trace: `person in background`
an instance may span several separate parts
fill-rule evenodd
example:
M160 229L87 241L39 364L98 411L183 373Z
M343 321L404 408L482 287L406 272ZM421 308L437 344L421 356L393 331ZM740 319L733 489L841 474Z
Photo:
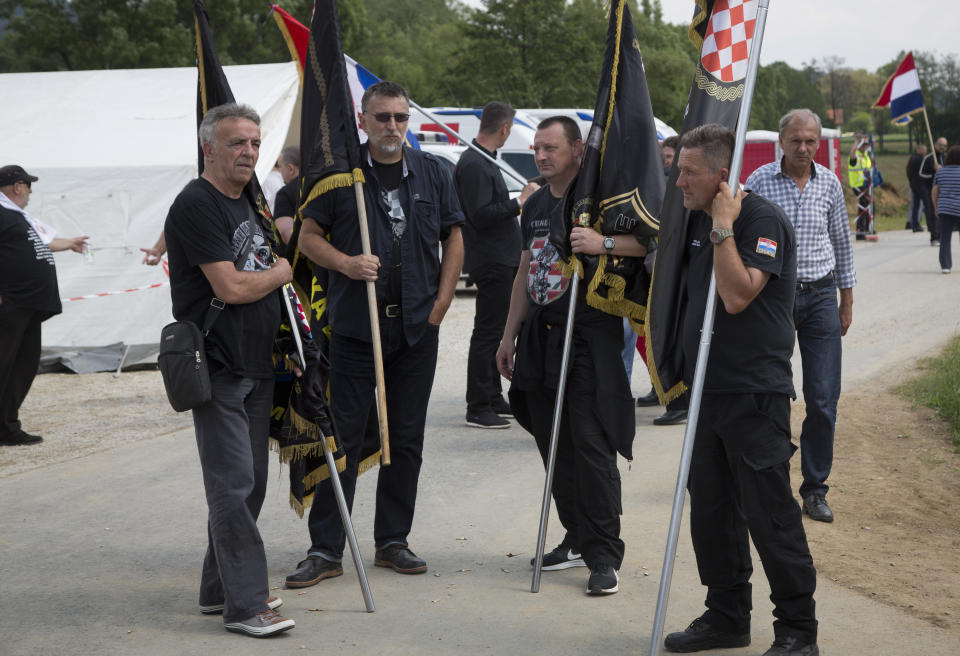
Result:
M906 173L911 193L910 211L906 225L906 229L910 229L914 232L921 232L920 217L921 205L928 226L932 224L933 212L929 195L930 190L924 183L920 176L920 169L927 150L926 145L919 143L916 147L914 154L910 157L906 166Z
M274 221L278 235L283 245L287 245L292 234L298 205L300 184L299 175L301 158L299 145L289 145L282 150L278 160L278 168L282 176L284 185L277 193L272 210Z
M32 184L38 181L38 177L28 174L19 164L0 167L0 343L4 344L0 352L0 445L13 446L40 443L44 438L23 431L19 418L19 409L27 395L38 370L41 347L41 323L62 311L53 252L68 250L83 254L89 237L59 238L54 229L28 214L25 209L32 194Z
M470 340L466 377L466 423L470 426L489 429L508 428L511 423L504 417L513 416L508 403L502 396L502 388L495 357L509 308L511 290L521 253L521 238L518 216L524 203L540 185L527 182L517 199L510 199L500 168L469 147L461 155L454 174L457 192L466 220L463 227L464 270L477 287L474 324ZM493 159L509 137L516 111L504 102L491 101L482 110L479 131L472 143Z
M856 279L848 216L842 187L835 174L813 160L820 143L821 121L810 109L792 109L782 117L779 126L783 160L761 166L748 177L745 187L776 203L785 211L796 232L798 265L795 303L793 307L794 324L801 357L805 416L800 434L802 483L799 492L803 500L803 512L816 521L832 522L835 516L825 500L829 487L826 482L832 468L838 399L841 391L842 340L853 321L853 289Z
M931 196L934 211L936 215L940 238L939 260L941 268L943 274L951 273L952 265L952 258L950 241L952 231L956 228L960 232L960 146L954 145L946 154L943 166L936 171Z
M941 136L934 142L934 152L926 154L922 161L918 175L925 186L925 198L930 200L935 173L943 164L947 146L947 139ZM930 234L930 246L940 246L939 227L936 222L936 214L932 211L928 218L928 230Z

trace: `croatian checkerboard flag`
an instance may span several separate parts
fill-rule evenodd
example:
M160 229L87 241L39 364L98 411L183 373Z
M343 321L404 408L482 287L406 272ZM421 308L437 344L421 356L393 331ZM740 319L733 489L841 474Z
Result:
M924 109L924 104L918 74L916 69L912 52L908 52L886 84L879 98L875 103L875 107L890 107L891 121L896 124L902 124L910 121L909 115L913 113Z

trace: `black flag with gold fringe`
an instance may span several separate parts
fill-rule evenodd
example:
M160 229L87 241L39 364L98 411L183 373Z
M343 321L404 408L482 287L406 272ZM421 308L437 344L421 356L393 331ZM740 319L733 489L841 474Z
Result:
M581 167L564 205L573 226L591 227L605 235L631 234L650 250L655 246L664 187L660 150L641 54L634 30L627 0L614 0L611 7L604 59L593 122L585 143ZM628 318L636 332L642 332L650 280L641 258L601 254L597 256L578 256L584 268L583 277L588 282L586 300L589 305L608 313Z
M194 0L196 51L198 74L197 103L197 122L198 128L208 109L227 103L236 102L219 60L214 44L208 16L202 0ZM262 218L262 224L270 229L264 234L271 234L273 241L271 245L277 247L277 235L269 208L261 189L258 179L254 174L243 191ZM198 173L202 174L205 166L202 145L198 142Z
M747 62L752 44L758 4L756 0L695 0L694 16L689 29L689 37L700 53L694 75L681 134L700 125L717 122L735 131L744 92ZM682 380L684 367L680 335L680 321L686 274L683 261L688 212L684 207L682 192L675 187L678 173L675 160L667 184L660 224L659 244L648 307L647 359L653 384L662 403L679 397L686 389Z
M343 55L335 0L316 0L304 65L301 114L301 171L298 209L290 244L297 244L303 220L302 209L315 198L334 189L364 182L360 161L360 144ZM346 465L345 453L333 436L334 427L328 431L324 426L325 416L317 417L303 413L304 409L291 404L288 409L296 434L281 442L281 457L289 453L291 487L290 504L301 515L312 504L315 485L330 476L319 440L318 428L328 439L328 443L333 449L337 470L342 472ZM294 287L300 297L309 299L311 329L317 349L317 368L328 372L327 354L329 331L326 310L327 270L312 263L297 247L289 251L294 277ZM372 413L365 432L361 454L360 473L379 463L379 436L376 414ZM328 399L326 385L323 392Z

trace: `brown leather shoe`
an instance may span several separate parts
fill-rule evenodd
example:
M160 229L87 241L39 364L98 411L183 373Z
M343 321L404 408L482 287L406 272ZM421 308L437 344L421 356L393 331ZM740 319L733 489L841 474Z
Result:
M316 584L323 579L337 577L343 574L342 565L317 556L311 556L297 564L297 569L285 578L285 584L287 588L299 588L308 587Z

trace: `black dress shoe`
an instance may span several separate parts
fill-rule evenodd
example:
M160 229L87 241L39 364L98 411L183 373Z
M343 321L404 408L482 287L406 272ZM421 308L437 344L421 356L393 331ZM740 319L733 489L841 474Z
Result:
M0 445L16 446L21 445L35 444L43 441L42 436L32 435L21 430L0 438Z
M745 633L733 633L718 630L700 618L696 618L684 631L668 634L664 641L665 648L669 651L679 653L690 653L709 649L743 647L749 645L751 640L749 630Z
M807 643L797 637L791 636L783 636L775 639L770 649L765 652L763 656L819 656L819 650L816 643Z
M342 565L318 556L311 556L297 564L297 569L285 578L285 584L287 588L297 588L308 587L316 584L323 579L337 577L343 574Z
M655 389L651 389L651 391L647 395L640 397L636 398L636 403L637 407L643 407L654 406L659 405L659 400Z
M673 425L682 423L687 420L688 410L669 410L660 416L654 419L653 422L656 425Z
M803 513L809 515L811 519L818 521L830 523L834 521L834 515L832 511L826 503L823 495L817 494L811 494L803 499Z
M427 566L426 562L415 555L406 545L398 544L393 544L376 551L374 565L382 567L388 567L399 573L408 574L419 574L427 571Z

